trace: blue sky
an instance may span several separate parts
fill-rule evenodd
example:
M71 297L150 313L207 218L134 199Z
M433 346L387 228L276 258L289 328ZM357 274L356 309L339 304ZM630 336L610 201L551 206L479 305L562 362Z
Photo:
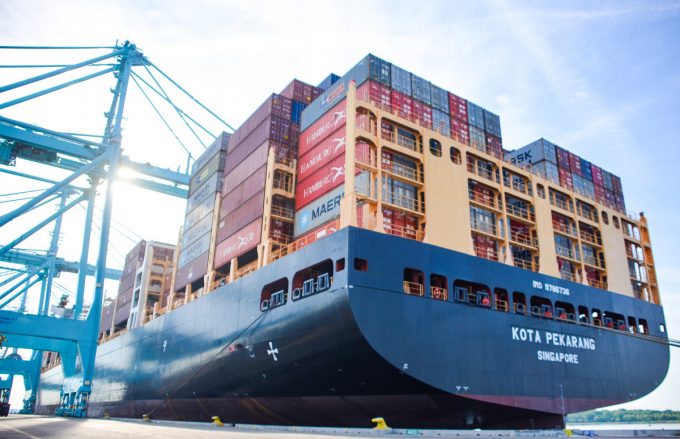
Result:
M331 71L342 74L369 51L500 114L505 148L513 149L543 136L622 177L628 209L646 212L649 220L663 301L671 337L680 338L680 268L678 262L680 216L678 168L680 149L680 1L422 1L305 1L301 2L155 1L6 1L0 2L0 41L7 45L110 45L117 40L133 40L157 64L231 124L238 125L272 92L280 90L294 77L316 84ZM1 113L52 128L91 132L102 131L111 81L101 83ZM122 264L121 257L133 243L119 235L137 234L147 239L175 242L184 204L169 198L122 187L115 215L120 225L135 231L116 234L119 248L110 258L113 265ZM140 98L130 98L123 143L131 157L175 168L184 161L181 151ZM680 353L674 351L671 370L665 383L654 394L626 406L680 409ZM6 83L16 73L0 71L0 83ZM0 52L3 60L19 60L17 53ZM0 174L0 188L10 182ZM154 214L139 214L151 208ZM63 253L78 253L65 247Z

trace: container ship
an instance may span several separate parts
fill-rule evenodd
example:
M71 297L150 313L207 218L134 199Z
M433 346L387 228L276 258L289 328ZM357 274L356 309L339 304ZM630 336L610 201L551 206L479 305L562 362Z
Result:
M128 254L117 298L105 306L88 415L203 420L216 416L233 423L370 427L372 417L383 416L391 426L413 428L541 428L562 426L566 414L634 400L654 390L668 373L669 351L646 217L627 213L620 178L544 138L511 152L503 147L499 116L387 61L369 54L343 76L330 75L317 87L295 80L279 94L273 94L232 134L223 133L194 164L184 225L175 246L143 241ZM49 414L71 402L61 391L64 374L57 355L45 354L37 411Z

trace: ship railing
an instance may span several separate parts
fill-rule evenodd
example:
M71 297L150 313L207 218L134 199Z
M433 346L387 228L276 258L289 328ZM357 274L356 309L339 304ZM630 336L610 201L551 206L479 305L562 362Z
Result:
M377 125L375 119L368 114L357 113L356 118L356 128L363 131L367 132L373 135L376 135L376 131Z
M509 305L508 301L501 299L496 298L495 301L495 309L500 311L507 312L509 311Z
M535 221L534 213L530 211L525 207L520 206L508 203L506 203L506 209L509 214L523 219L531 221Z
M416 140L403 135L397 132L393 131L382 130L381 135L382 139L408 149L418 152L418 145Z
M497 250L487 246L481 246L473 244L473 248L476 256L489 260L498 261L498 254Z
M601 280L588 278L587 281L589 285L589 286L605 290L607 290L607 284Z
M293 183L292 179L288 176L275 176L273 180L272 187L275 189L279 189L285 192L292 192L293 188Z
M597 223L597 219L594 213L588 209L584 209L581 204L577 203L577 211L578 215L584 218Z
M276 164L288 169L286 170L294 170L296 166L296 160L292 158L275 156L275 164Z
M505 186L514 190L518 192L523 193L527 195L532 195L531 187L530 183L522 179L521 181L508 177L504 177L503 180Z
M495 171L491 170L478 166L476 166L476 162L468 162L467 169L470 173L477 175L481 177L493 181L497 181L494 177Z
M514 266L520 268L533 271L533 265L531 261L527 261L527 260L515 257L513 257L513 260Z
M573 213L574 211L573 204L570 202L565 201L555 197L556 196L550 196L550 201L553 205L562 209Z
M258 266L258 261L254 261L241 267L236 271L236 277L239 278L247 275L257 270Z
M390 192L383 192L383 197L382 201L396 206L401 207L408 209L412 211L421 213L425 211L424 207L424 203L419 200L419 199L397 194Z
M272 205L271 210L272 215L278 216L279 217L289 219L294 219L294 210L287 208L282 206Z
M358 150L355 158L357 164L365 166L372 168L377 168L377 158L375 153L372 148L368 155L364 154L359 154Z
M473 216L471 219L471 227L473 230L481 232L495 236L497 236L497 228L495 224L485 223L487 222L476 221Z
M577 236L576 229L574 226L565 224L558 221L554 221L552 222L553 226L553 229L564 234L566 234L572 237L576 237Z
M523 233L511 230L510 233L510 237L511 241L531 247L536 247L537 245L536 240L531 237L530 235Z
M448 298L448 291L446 288L440 287L432 286L430 287L431 297L434 299L446 301Z
M478 306L484 307L491 308L491 301L489 295L482 291L476 292L471 290L468 294L467 303Z
M422 241L423 239L423 233L421 230L417 230L413 228L401 226L390 224L389 225L385 224L384 229L387 234L404 237L415 240Z
M604 263L598 259L592 256L587 255L583 255L583 262L588 265L603 269L605 268Z
M211 291L221 287L230 283L230 275L226 275L225 277L215 280L211 285L210 291L211 289Z
M560 273L560 277L563 279L573 281L571 282L576 282L577 280L575 274L561 271Z
M601 237L591 233L581 230L580 232L580 236L582 240L588 243L593 244L600 246L602 246L602 242Z
M525 304L521 303L514 303L514 313L517 314L526 315L527 313L527 309Z
M358 195L372 200L376 200L377 198L376 192L375 185L370 182L355 180L355 191Z
M469 200L486 206L491 207L497 210L502 210L502 204L500 200L493 194L489 194L479 191L473 189L469 189L468 192L469 196Z
M383 161L382 166L384 171L393 174L400 176L413 181L419 182L423 182L423 175L418 169L414 168L398 163L391 161Z
M403 291L407 294L412 295L423 296L424 294L424 287L422 284L408 281L403 281Z

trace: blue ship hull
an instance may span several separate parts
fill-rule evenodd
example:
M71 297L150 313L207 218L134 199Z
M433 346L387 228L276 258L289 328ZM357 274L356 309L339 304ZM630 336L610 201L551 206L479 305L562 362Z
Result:
M206 421L217 414L225 422L300 425L371 426L370 418L381 415L393 427L428 428L484 427L540 428L561 426L565 414L635 400L654 390L663 380L668 370L669 350L659 326L665 323L661 306L411 240L348 227L190 303L99 346L89 416L141 417L144 413L156 418ZM646 319L653 338L618 330L503 311L455 300L450 290L446 301L405 294L402 287L405 267L446 276L451 290L454 278L542 297ZM290 283L297 272L329 258L334 268L333 282L329 289L293 301L290 287L286 304L261 311L262 286L285 277ZM59 366L41 375L38 412L51 413L59 402L62 374ZM554 285L553 291L537 290L536 283Z

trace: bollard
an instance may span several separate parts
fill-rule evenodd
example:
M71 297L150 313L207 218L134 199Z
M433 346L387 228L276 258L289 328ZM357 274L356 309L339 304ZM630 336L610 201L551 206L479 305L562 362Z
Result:
M103 415L104 419L110 419L110 416L106 410Z
M224 425L224 424L219 417L220 416L213 416L212 419L212 424L219 427L223 427Z
M377 425L372 429L381 430L389 429L389 428L385 421L383 417L376 417L371 420L371 422L375 423Z
M142 416L142 420L145 422L150 422L150 416L147 414L143 414Z

